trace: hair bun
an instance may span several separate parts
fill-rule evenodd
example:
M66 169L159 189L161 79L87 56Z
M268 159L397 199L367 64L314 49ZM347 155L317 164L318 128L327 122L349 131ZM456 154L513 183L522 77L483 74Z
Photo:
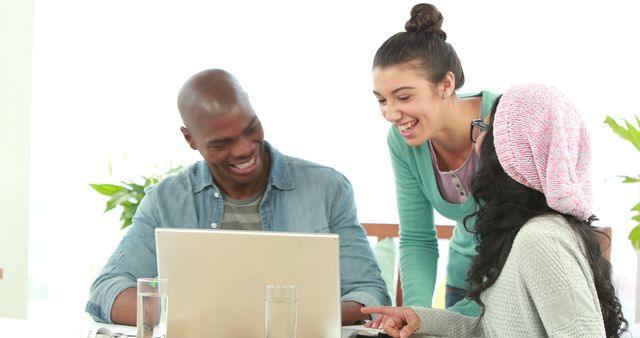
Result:
M433 4L422 3L414 6L411 11L411 18L405 23L405 30L408 32L419 32L421 31L435 33L444 40L446 40L446 33L441 28L443 20L443 16L440 12Z

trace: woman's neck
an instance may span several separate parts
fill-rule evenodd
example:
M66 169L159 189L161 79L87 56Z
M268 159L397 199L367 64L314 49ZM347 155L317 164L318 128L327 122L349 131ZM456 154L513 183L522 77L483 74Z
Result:
M432 138L431 142L437 156L440 170L453 170L458 168L465 162L473 148L470 139L470 124L473 119L481 118L481 109L482 97L474 97L462 99L455 96L451 101L449 119L442 132Z

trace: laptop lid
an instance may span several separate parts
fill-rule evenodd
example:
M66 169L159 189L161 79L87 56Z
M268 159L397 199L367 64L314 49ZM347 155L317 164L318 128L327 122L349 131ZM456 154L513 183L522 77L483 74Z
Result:
M315 234L218 230L156 228L157 261L159 277L169 278L168 321L168 337L208 338L213 337L264 337L264 288L266 284L295 284L298 288L298 337L340 337L341 331L340 307L339 242L337 234Z

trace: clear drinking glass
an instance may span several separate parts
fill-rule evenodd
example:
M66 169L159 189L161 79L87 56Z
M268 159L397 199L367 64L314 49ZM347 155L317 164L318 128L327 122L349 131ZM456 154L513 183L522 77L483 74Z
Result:
M264 338L295 338L297 327L297 316L298 294L296 285L282 285L270 284L265 286L265 323Z
M137 338L166 338L167 332L168 306L168 280L160 278L139 278L137 281Z

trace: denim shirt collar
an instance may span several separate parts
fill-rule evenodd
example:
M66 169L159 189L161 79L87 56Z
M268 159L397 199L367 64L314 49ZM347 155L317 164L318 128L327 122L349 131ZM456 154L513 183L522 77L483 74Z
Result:
M295 188L293 180L286 164L286 157L281 153L270 145L267 141L264 141L265 148L271 155L270 173L268 185L280 190L290 190ZM219 192L219 188L214 183L212 175L206 161L202 160L198 164L192 178L192 185L193 193L198 193L210 186Z

